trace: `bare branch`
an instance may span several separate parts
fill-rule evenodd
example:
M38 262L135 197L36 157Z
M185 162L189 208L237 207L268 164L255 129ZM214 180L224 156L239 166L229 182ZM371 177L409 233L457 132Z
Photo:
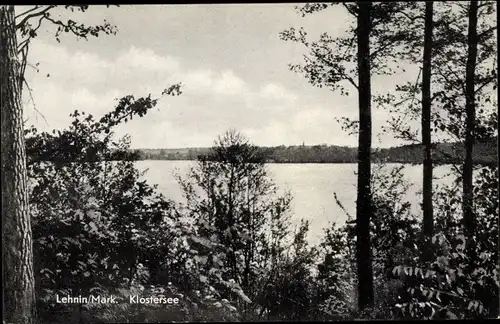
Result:
M44 14L43 17L42 15L38 21L38 25L35 28L30 31L30 33L27 38L18 45L18 53L19 53L28 45L30 40L33 38L36 33L36 31L40 28L42 21L45 17Z
M27 42L25 46L25 50L21 52L22 56L21 64L20 69L19 86L22 92L22 85L24 80L25 80L24 76L27 63L27 56L29 44L29 42Z
M47 125L48 125L48 122L44 115L37 109L32 93L32 90L26 80L24 78L24 84L25 84L29 94L31 102L32 102L34 110L41 116Z
M420 15L410 16L403 10L398 12L407 18L411 21L417 20L418 19L425 20L425 19L424 15Z
M55 8L57 6L55 5L49 5L48 7L41 11L33 14L31 14L25 17L22 21L17 24L16 24L15 28L18 29L22 27L29 19L39 16L43 16L47 17L46 13L51 9Z
M38 72L39 71L38 67L28 62L27 61L27 66L28 66L34 69Z
M28 44L31 38L29 36L28 38L24 40L18 44L18 54L22 52L22 51Z
M489 28L483 31L479 34L477 36L478 39L482 39L486 34L494 32L497 28L497 25L494 26Z
M449 101L450 105L452 105L455 110L460 111L458 106L457 106L455 101L454 98L449 98L451 97L447 96L445 91L443 91L443 92L439 94L442 95L447 101L448 103Z
M115 26L110 25L106 20L104 25L100 25L87 27L83 24L77 25L75 21L70 20L66 23L60 20L55 20L50 17L46 16L45 15L45 19L51 22L55 25L59 26L56 35L56 40L60 41L58 37L61 32L72 32L75 36L87 39L87 35L90 34L94 36L98 36L99 32L103 32L107 34L116 34Z
M390 41L389 40L386 44L378 46L378 48L370 54L372 55L370 56L377 58L377 55L381 52L385 50L389 47L394 45L394 43Z
M17 19L22 16L40 8L40 6L36 5L35 6L35 7L25 11L26 12L21 13L16 16L15 15L15 19Z
M418 85L418 82L420 78L422 72L422 68L420 68L418 73L417 78L415 82L414 89L417 89ZM414 91L413 94L413 96L411 100L410 107L413 107L414 99L415 101L416 91Z
M460 79L456 72L449 67L448 66L448 71L450 71L456 77L456 81L454 82L448 77L446 73L444 73L440 70L439 69L437 74L441 76L447 83L451 85L458 90L461 90L464 94L465 92L465 87L463 83L459 82Z
M486 78L484 82L477 88L475 90L476 95L478 93L486 86L490 84L496 80L497 78L494 76L489 77L491 78Z
M342 2L342 4L346 9L349 13L355 17L357 17L357 14L354 9L347 4L348 3Z
M456 86L457 88L462 90L465 94L465 82L458 82L458 81L462 79L460 77L455 70L453 70L449 65L445 65L449 68L447 70L452 73L455 77L456 79L458 84L460 85ZM446 75L444 74L439 70L440 71L439 75L441 75L445 80L451 84L450 81ZM445 55L445 53L443 51L443 49L438 47L434 49L441 53L439 54Z
M335 71L338 73L346 80L350 82L356 89L358 89L358 85L357 84L352 77L348 75L344 72L340 71ZM312 51L316 58L318 58L327 66L334 68L334 67L331 62L328 61L313 48Z
M483 7L488 6L492 4L492 1L483 1L481 4L481 1L478 5L478 9L482 8Z

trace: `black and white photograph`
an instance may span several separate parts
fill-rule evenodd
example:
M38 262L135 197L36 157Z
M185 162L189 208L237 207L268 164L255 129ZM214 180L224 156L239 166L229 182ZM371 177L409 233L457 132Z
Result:
M493 1L356 1L307 3L197 3L117 5L0 5L2 260L3 324L226 322L300 322L500 319L498 80L497 2Z

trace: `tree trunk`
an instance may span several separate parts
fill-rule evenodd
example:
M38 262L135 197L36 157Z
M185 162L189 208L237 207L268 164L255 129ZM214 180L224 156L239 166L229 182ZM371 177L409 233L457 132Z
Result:
M422 204L423 210L423 240L424 244L423 251L423 261L430 261L432 257L431 245L430 245L433 232L433 214L432 191L433 165L432 159L431 125L431 75L433 36L433 2L427 1L425 8L425 18L424 41L423 59L422 80L422 115L421 122L422 140L424 148L423 171L423 200Z
M358 67L359 89L359 117L358 162L356 228L357 226L357 237L356 246L358 281L358 308L362 310L373 305L374 296L373 289L373 280L371 255L370 232L370 221L372 216L371 187L371 139L372 135L371 124L371 85L370 62L370 52L369 39L371 23L371 14L372 2L359 2L359 13L357 19L358 26L357 31L358 55L357 53Z
M475 224L473 208L473 151L474 139L475 117L475 75L477 52L477 25L478 5L478 1L471 1L469 9L468 46L468 53L466 69L466 101L465 105L466 111L465 157L463 171L463 219L466 237L467 237L467 249L469 260L470 268L473 268L475 257L475 251L473 239L475 231Z
M17 42L16 38L14 6L1 5L0 10L0 20L1 84L1 157L2 219L3 249L2 253L4 297L3 301L4 321L8 323L35 323L35 300L33 258L33 246L28 201L26 160L23 121L23 114L21 102L21 90L19 62L17 58Z
M500 251L500 212L497 216L497 250ZM500 286L499 284L498 291L498 319L500 319ZM500 152L500 136L497 135L497 156L499 156ZM497 261L498 269L500 269L500 253L497 252ZM498 181L497 182L497 195L499 195L500 193L500 180ZM500 105L497 105L497 116L500 116ZM497 121L497 134L500 134L500 125ZM500 169L497 165L497 174L500 175Z

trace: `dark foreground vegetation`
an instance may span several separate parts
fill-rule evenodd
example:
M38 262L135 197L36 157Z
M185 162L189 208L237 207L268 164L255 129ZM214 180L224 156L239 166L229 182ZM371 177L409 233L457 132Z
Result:
M333 224L325 230L322 242L314 247L307 243L308 223L303 220L297 228L290 225L292 198L289 193L281 194L266 170L266 154L233 129L220 136L210 150L196 155L196 162L188 173L177 178L184 194L184 201L172 201L143 179L134 164L138 154L131 154L129 137L115 139L112 127L147 114L164 95L181 95L179 84L166 89L159 98L126 96L119 100L114 110L98 119L76 110L67 129L46 133L23 125L21 97L28 44L44 22L57 26L56 39L63 31L84 38L114 31L109 24L88 27L70 20L61 21L48 14L55 6L36 6L16 15L12 6L0 6L2 192L4 323L54 323L196 321L316 321L351 319L475 319L499 316L498 218L499 165L474 165L474 156L493 155L491 145L498 139L498 117L496 97L492 94L497 87L496 52L496 3L484 1L460 2L368 2L307 4L298 8L301 14L308 15L340 5L353 22L346 35L333 38L325 33L313 41L304 29L283 31L279 37L305 46L309 53L302 64L292 65L291 70L304 75L311 84L346 94L354 89L359 99L359 121L344 120L343 127L358 134L358 184L357 213L345 224ZM393 117L385 131L419 146L375 152L382 163L372 163L372 103ZM400 167L388 167L384 158L423 161L422 215L414 213L404 198L407 187ZM433 184L432 171L439 153L434 144L436 135L447 135L464 148L449 161L457 181L445 187ZM394 61L423 65L415 83L399 85L388 94L371 94L371 76L392 74L401 67ZM327 159L329 148L274 148L275 159ZM116 303L58 303L63 297L92 296L114 297ZM167 303L135 303L139 298L156 298ZM87 6L77 5L65 9L85 11ZM422 128L415 132L413 121L419 121ZM353 161L352 149L344 152Z
M132 160L71 163L39 163L29 166L31 207L39 316L45 322L133 321L332 320L356 318L472 318L493 316L497 310L495 257L497 253L496 241L489 239L497 235L496 221L498 168L484 167L476 181L478 237L476 247L481 261L472 272L467 270L464 239L460 229L460 194L455 186L439 188L435 195L436 233L433 240L437 256L428 263L421 263L419 238L421 220L410 212L409 203L403 200L406 184L401 172L403 167L390 168L378 163L373 176L375 214L371 228L375 291L375 307L360 313L356 308L356 284L354 255L356 231L352 223L326 228L322 243L311 247L306 240L309 225L304 221L298 229L290 225L290 195L279 196L263 162L259 160L259 150L238 133L229 130L206 155L202 155L188 174L178 179L186 199L182 202L172 202L141 180ZM113 144L111 133L93 131L93 125L102 125L89 117L77 122L79 114L75 113L73 126L62 134L70 135L91 147L100 147L96 155L103 157L115 150L127 151L127 138ZM118 304L58 304L55 296L115 296ZM149 305L128 303L130 296L179 298L178 305ZM47 144L49 134L30 131L27 138L28 147L37 143ZM86 160L85 150L72 153L72 161Z

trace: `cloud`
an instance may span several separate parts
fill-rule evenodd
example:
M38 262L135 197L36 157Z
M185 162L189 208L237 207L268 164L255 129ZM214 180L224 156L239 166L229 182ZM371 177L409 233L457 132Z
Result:
M169 56L160 56L154 52L150 49L143 49L132 46L127 52L118 57L114 64L116 69L118 69L123 66L132 69L142 71L167 71L165 72L177 71L180 67L179 62L175 59Z
M132 46L117 57L112 59L105 59L95 53L80 51L73 53L63 45L53 45L37 40L32 47L31 59L39 64L40 74L31 73L33 78L39 79L49 74L52 81L68 89L79 87L85 87L95 93L107 88L118 88L127 91L135 91L156 89L160 86L167 87L163 80L169 81L173 76L178 76L180 69L180 64L175 58L168 56L161 56L148 49L143 49Z
M292 93L288 92L284 87L275 83L269 83L262 87L260 92L263 97L267 97L272 99L281 100L293 101L297 99L297 96Z
M244 81L236 76L234 74L232 71L224 71L221 75L215 82L214 89L217 94L224 95L231 95L242 94L246 89L246 85Z
M177 147L210 145L217 136L232 127L244 133L257 145L290 145L303 143L314 144L324 143L344 145L356 145L356 138L347 136L335 120L335 116L357 117L357 100L356 96L344 97L330 93L327 97L311 96L317 89L312 88L309 94L299 93L274 80L267 80L260 84L250 83L230 69L216 70L206 66L188 66L181 59L146 48L131 46L116 57L106 57L90 51L72 51L63 45L53 45L37 40L33 45L32 59L40 63L41 73L30 71L27 76L30 83L37 108L45 115L48 125L34 113L32 105L26 104L26 116L31 116L31 122L43 129L66 128L70 121L68 115L76 109L87 112L99 117L113 109L116 104L115 98L131 94L138 96L159 96L164 88L179 81L183 83L183 94L178 97L163 97L155 108L143 117L117 127L115 133L120 136L131 134L133 147ZM25 90L25 101L29 101Z
M213 83L213 72L208 69L203 70L195 70L188 74L183 78L184 87L189 91L198 92L198 93L202 92L207 93L210 89Z

